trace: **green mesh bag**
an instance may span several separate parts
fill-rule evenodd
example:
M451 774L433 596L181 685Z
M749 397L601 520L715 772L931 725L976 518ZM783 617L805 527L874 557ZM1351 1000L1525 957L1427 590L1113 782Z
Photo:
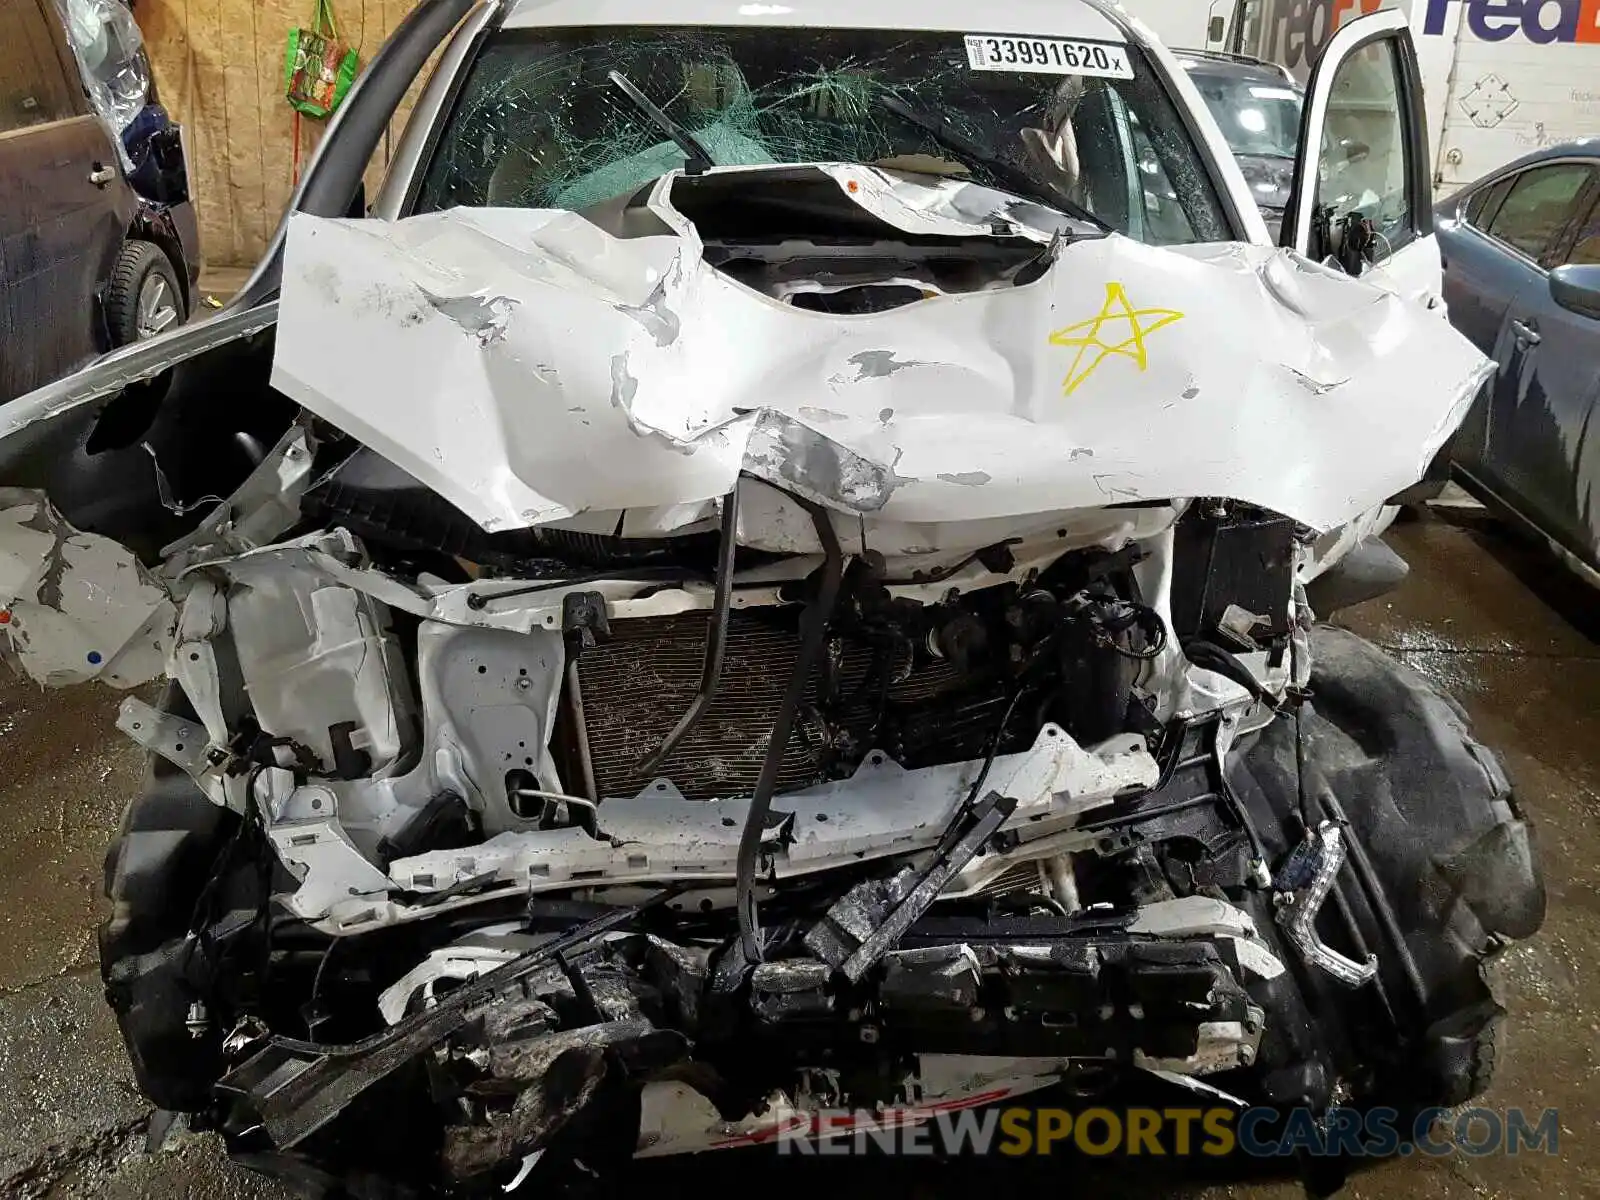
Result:
M342 101L359 71L359 59L357 51L340 43L330 0L317 0L310 28L295 27L289 31L284 68L286 96L291 106L304 115L319 119L330 116Z

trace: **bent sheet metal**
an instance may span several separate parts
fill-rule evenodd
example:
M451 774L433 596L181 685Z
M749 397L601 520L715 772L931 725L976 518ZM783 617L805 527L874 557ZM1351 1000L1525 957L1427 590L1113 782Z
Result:
M585 512L687 505L727 493L740 470L839 508L909 523L972 520L1194 495L1224 495L1280 511L1320 530L1343 524L1412 482L1457 421L1490 366L1436 315L1372 283L1350 279L1284 251L1244 245L1153 248L1116 235L1057 243L1049 266L1034 281L937 296L882 312L836 315L796 309L709 266L698 229L671 206L676 172L658 182L648 203L666 232L624 239L570 212L462 208L389 223L294 216L290 230L273 385L364 441L493 531L561 521ZM958 221L950 195L982 189L852 167L826 170L843 195L891 228L985 229Z

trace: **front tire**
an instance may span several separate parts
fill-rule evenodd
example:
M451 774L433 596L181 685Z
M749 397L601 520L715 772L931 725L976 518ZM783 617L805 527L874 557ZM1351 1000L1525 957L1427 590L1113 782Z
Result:
M1319 625L1313 632L1312 699L1297 718L1274 722L1230 765L1233 787L1252 814L1274 862L1289 854L1307 823L1297 800L1302 797L1312 821L1332 818L1343 822L1351 855L1339 878L1350 918L1330 901L1322 927L1337 949L1357 959L1374 950L1380 963L1377 984L1352 991L1298 963L1296 972L1312 1018L1331 1043L1334 1075L1353 1085L1355 1100L1410 1111L1461 1104L1486 1089L1494 1067L1500 1011L1482 975L1481 966L1505 945L1533 936L1545 916L1545 889L1530 828L1496 756L1472 736L1463 709L1428 680L1350 632ZM1296 752L1297 725L1305 737L1302 754Z
M174 266L160 247L149 241L131 240L124 245L113 268L105 296L105 311L111 343L114 348L151 338L180 325L187 319L187 310Z

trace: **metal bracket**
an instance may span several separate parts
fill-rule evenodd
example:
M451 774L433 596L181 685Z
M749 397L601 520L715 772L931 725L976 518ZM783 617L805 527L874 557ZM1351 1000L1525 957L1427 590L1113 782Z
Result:
M1301 892L1281 891L1277 898L1277 919L1291 942L1309 965L1316 967L1348 987L1358 987L1370 981L1377 972L1377 958L1369 954L1365 963L1358 963L1339 953L1322 942L1315 928L1315 921L1347 856L1338 824L1324 821L1318 829L1311 831L1280 874L1280 880L1288 877L1299 867L1311 866L1311 879Z
M598 591L580 592L567 592L562 599L562 631L570 640L575 636L579 647L583 649L591 648L599 641L609 640L611 633L606 598Z
M1016 809L1016 800L991 791L978 803L959 815L950 835L920 872L906 868L889 879L865 880L844 894L804 936L805 945L852 983L858 983L875 964L899 944L900 938L931 906L951 879L984 847Z
M196 722L163 712L135 697L127 697L121 704L116 724L118 729L146 750L167 760L189 775L209 794L206 776L212 765L208 751L208 742L205 732Z
M227 607L225 595L212 583L202 579L192 587L180 610L176 644L171 657L171 673L191 702L205 727L208 739L214 745L225 745L230 737L221 697L221 677L213 641L227 626Z
M256 1112L273 1144L282 1151L291 1149L329 1123L357 1097L462 1027L498 995L553 961L555 955L584 946L607 933L633 925L644 911L668 903L683 890L674 886L633 907L614 908L451 991L432 1008L403 1019L393 1027L350 1044L327 1044L275 1037L214 1085L221 1094L242 1100Z

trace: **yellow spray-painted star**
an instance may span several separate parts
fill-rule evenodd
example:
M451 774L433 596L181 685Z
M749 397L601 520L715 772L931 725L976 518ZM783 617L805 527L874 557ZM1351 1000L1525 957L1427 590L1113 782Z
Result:
M1052 333L1049 337L1050 344L1078 349L1064 382L1063 393L1069 395L1109 356L1119 355L1132 359L1142 372L1147 366L1145 338L1155 331L1182 318L1184 313L1164 308L1135 309L1130 305L1121 283L1107 282L1105 301L1098 315ZM1119 341L1102 335L1102 330L1109 325L1114 334L1124 322L1128 335Z

